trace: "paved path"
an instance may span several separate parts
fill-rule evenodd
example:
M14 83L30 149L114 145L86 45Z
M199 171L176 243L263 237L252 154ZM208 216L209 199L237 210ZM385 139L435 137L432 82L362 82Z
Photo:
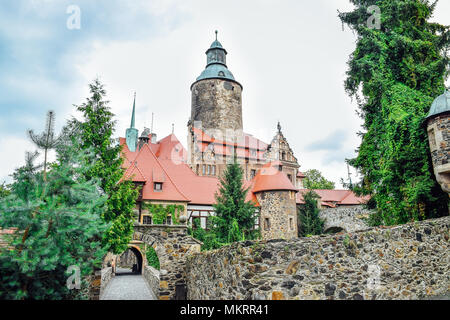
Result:
M104 291L102 295L101 300L156 300L147 283L144 278L140 275L136 275L129 273L118 273L108 284Z

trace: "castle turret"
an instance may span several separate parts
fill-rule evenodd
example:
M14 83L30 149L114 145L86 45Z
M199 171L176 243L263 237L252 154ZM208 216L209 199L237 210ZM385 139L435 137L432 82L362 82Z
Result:
M450 194L450 91L446 89L444 93L435 99L426 118L427 129L428 133L429 143L432 159L434 172L437 180L444 191Z
M206 52L207 58L207 64L205 69L191 86L192 97L191 114L191 119L190 123L195 126L200 126L200 121L202 129L214 134L217 137L229 130L236 132L242 132L243 127L242 122L242 86L235 79L233 75L228 69L226 62L226 58L227 52L222 45L217 39L217 30L216 32L216 39Z
M278 239L290 239L298 237L298 229L296 201L296 194L298 191L284 173L280 169L280 162L276 161L263 166L255 177L253 183L252 191L255 195L260 207L260 228L263 240Z
M135 92L134 97L133 108L131 122L130 126L131 127L126 130L126 143L128 147L131 152L135 152L137 147L138 137L138 131L135 127L135 108L136 94Z

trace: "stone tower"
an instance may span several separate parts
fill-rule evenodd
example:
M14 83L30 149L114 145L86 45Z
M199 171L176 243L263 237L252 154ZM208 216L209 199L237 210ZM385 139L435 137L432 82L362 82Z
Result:
M207 64L205 69L191 86L192 99L191 108L191 117L189 125L201 128L210 135L216 137L223 137L224 134L231 135L226 131L241 134L243 129L242 112L242 85L236 81L233 75L227 68L226 59L227 52L217 39L217 30L216 32L216 39L206 52L207 58Z
M435 99L427 116L426 120L429 142L433 165L434 172L438 183L441 185L442 189L450 195L450 91L446 90L444 93Z
M279 161L271 163L267 163L260 169L253 182L253 187L252 191L255 195L260 208L260 229L263 240L280 239L292 239L298 237L298 227L296 201L296 194L298 191L284 173L280 172Z

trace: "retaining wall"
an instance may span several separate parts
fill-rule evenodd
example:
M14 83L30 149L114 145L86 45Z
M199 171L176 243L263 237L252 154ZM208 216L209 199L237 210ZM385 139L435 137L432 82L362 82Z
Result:
M449 237L450 217L443 218L387 228L376 228L357 233L322 236L289 240L249 241L238 243L213 251L198 253L187 258L186 272L188 299L202 300L217 299L256 299L424 299L441 295L447 295L450 290L450 280Z

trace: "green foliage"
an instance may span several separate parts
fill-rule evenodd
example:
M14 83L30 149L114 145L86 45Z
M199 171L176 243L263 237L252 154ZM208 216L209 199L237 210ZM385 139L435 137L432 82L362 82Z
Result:
M79 122L73 119L70 125L74 134L79 137L81 148L92 150L96 159L85 174L86 180L99 179L101 188L108 196L102 216L105 221L111 223L103 238L103 245L114 253L119 254L126 250L128 245L132 238L133 230L134 211L138 192L131 181L121 181L124 171L122 167L123 161L121 154L122 147L113 139L114 128L116 123L113 119L114 115L108 106L109 101L104 100L106 92L97 78L90 86L91 97L87 98L86 102L76 108L83 114L83 120Z
M148 264L152 267L158 270L160 270L160 262L155 249L151 246L148 246L146 253Z
M211 230L216 235L218 242L228 243L244 239L251 240L259 238L259 231L254 229L255 222L258 217L254 203L245 201L248 190L243 188L243 170L235 159L233 163L229 164L220 180L220 185L218 193L216 195L216 204L213 205L215 210L216 215L211 218Z
M203 242L202 250L207 250L216 249L233 242L248 240L254 240L260 238L260 231L254 229L255 223L258 217L254 203L245 201L248 190L243 189L243 173L242 169L235 159L233 163L228 165L223 175L220 180L220 186L219 191L216 195L216 203L214 206L216 215L209 217L207 230L202 229L198 221L194 220L194 226L189 231L190 235Z
M62 145L58 149L65 154L64 161L57 161L50 166L45 174L39 170L42 166L34 165L38 153L27 153L25 166L17 169L13 176L14 181L11 187L11 194L0 201L0 229L17 228L16 232L5 239L8 243L6 248L0 248L0 268L1 272L0 291L0 299L65 299L84 298L79 290L70 290L65 286L69 275L67 271L69 266L76 266L80 268L82 278L92 273L94 267L100 267L105 252L101 245L101 236L107 226L100 217L102 207L107 199L99 193L97 179L86 180L84 173L91 168L85 165L93 156L74 144L69 147ZM82 287L86 289L86 281Z
M310 190L304 194L303 197L305 204L300 207L298 211L298 231L299 237L307 237L313 235L319 235L323 233L324 224L324 220L319 217L319 210L317 202L320 198L314 191Z
M10 191L9 187L3 182L4 183L0 184L0 199L7 197L11 192Z
M201 228L199 219L195 219L192 227L188 227L188 234L198 240L204 243L201 248L202 251L206 251L210 250L217 249L227 244L227 243L218 241L216 234L210 231L211 223L209 222L208 226L208 230Z
M329 189L331 190L335 188L335 183L324 178L319 170L313 169L309 170L305 172L305 177L303 181L304 188L309 189Z
M170 215L173 224L178 225L180 224L179 220L180 214L184 209L184 205L165 205L159 204L145 203L143 207L148 210L152 214L152 218L153 224L159 225L164 223Z
M450 45L449 27L429 22L436 4L428 1L408 0L350 0L357 7L351 12L338 14L342 22L350 26L358 36L356 48L350 58L345 86L349 95L357 98L360 115L364 121L362 139L357 158L349 160L349 164L358 169L363 178L353 189L359 194L370 194L378 212L372 219L372 223L382 223L390 225L439 216L448 214L448 196L441 190L434 177L430 160L426 130L422 124L434 98L443 92L449 60L446 54ZM366 9L371 5L377 5L381 11L381 29L371 29L366 26L370 15Z

